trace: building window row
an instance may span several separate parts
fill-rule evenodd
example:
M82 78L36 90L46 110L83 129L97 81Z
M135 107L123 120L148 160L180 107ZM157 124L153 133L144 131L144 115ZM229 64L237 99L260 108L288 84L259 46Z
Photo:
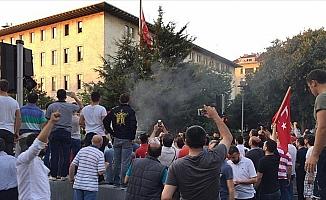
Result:
M129 37L134 38L134 28L127 25L125 25L124 30L124 34Z
M77 60L78 62L83 61L84 56L83 47L84 46L77 46ZM70 61L70 53L69 48L65 48L63 52L63 62L65 63L69 63ZM57 50L52 50L51 53L51 65L57 65L58 61L56 60L58 59ZM46 64L46 54L45 52L41 52L40 55L40 64L41 66L45 66Z
M66 90L70 90L70 79L69 75L65 75L63 78L63 88ZM77 74L76 79L77 90L82 89L83 79L83 75L81 74ZM51 91L57 91L58 87L57 86L57 78L58 77L55 76L51 77ZM40 84L39 82L38 86L41 91L45 91L46 90L45 85L46 87L45 78L43 77L41 78L40 79Z

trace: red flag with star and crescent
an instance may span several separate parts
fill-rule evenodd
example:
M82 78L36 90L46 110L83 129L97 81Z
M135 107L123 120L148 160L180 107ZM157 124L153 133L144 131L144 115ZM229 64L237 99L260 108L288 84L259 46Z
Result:
M274 122L272 123L276 123L276 130L278 134L278 139L280 144L280 148L286 153L288 152L288 144L290 143L291 139L291 124L290 105L291 87L289 87L288 90L278 111L274 116L272 121Z

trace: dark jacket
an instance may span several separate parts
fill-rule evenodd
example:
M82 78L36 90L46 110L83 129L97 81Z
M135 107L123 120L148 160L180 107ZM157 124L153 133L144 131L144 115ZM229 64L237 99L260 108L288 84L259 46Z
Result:
M128 139L132 140L135 139L136 131L137 127L137 123L136 119L135 112L128 104L122 104L118 106L113 108L103 120L103 123L106 130L109 133L114 137L121 139ZM113 128L112 130L111 125L111 123Z
M132 167L131 176L129 177L129 181L125 200L161 200L161 194L163 189L162 178L163 173L166 167L161 164L156 158L149 156L145 158L140 158L134 159L132 163Z

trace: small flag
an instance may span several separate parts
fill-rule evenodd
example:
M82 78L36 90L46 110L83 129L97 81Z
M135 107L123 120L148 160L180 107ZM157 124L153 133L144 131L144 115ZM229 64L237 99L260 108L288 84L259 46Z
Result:
M279 109L272 119L273 123L276 123L276 130L278 134L278 139L280 144L280 148L286 153L288 152L288 144L290 143L291 139L291 124L290 105L291 87L289 87L287 92Z
M146 22L142 8L141 9L140 23L140 35L142 40L146 43L149 48L153 47L152 46L152 38L149 32L149 30L147 26Z

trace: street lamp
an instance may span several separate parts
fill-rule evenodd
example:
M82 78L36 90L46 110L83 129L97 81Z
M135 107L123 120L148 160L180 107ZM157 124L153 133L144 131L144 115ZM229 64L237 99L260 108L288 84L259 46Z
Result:
M240 80L240 84L241 85L237 86L241 88L242 97L241 104L241 134L243 137L244 131L244 88L246 85L246 83L243 79L241 82Z

